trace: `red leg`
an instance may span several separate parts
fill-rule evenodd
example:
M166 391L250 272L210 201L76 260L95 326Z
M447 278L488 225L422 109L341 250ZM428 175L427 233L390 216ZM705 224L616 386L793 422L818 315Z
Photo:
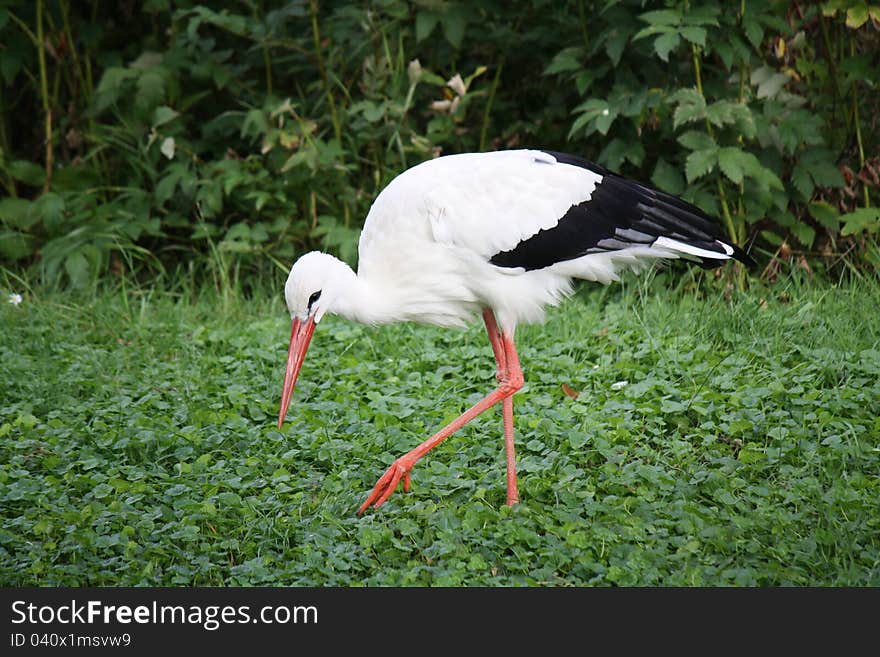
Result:
M489 308L483 310L483 317L487 332L496 362L497 367L496 372L496 379L501 382L507 370L505 350L501 338L501 333L497 326L494 314Z
M514 434L513 397L511 396L504 399L502 403L505 441L507 480L507 498L506 502L509 507L519 502L515 459Z
M512 396L523 384L523 378L512 337L503 333L499 336L495 327L495 335L490 331L490 341L496 354L496 362L500 352L505 360L505 371L496 389L456 419L420 445L395 461L380 478L368 497L357 512L362 513L371 505L378 508L389 498L403 477L405 491L409 488L410 471L416 462L446 438L470 421L499 402ZM511 406L511 449L512 447L512 404ZM510 486L508 486L508 501L510 502ZM512 452L508 451L508 459L512 459ZM491 321L494 327L494 316ZM514 482L514 495L516 490Z
M513 397L509 396L502 401L502 411L504 428L507 478L507 505L511 506L519 502L515 461L513 403ZM500 384L508 372L508 359L493 312L486 308L483 312L483 317L496 360L497 368L496 376ZM512 360L519 369L519 365L517 354L514 349Z

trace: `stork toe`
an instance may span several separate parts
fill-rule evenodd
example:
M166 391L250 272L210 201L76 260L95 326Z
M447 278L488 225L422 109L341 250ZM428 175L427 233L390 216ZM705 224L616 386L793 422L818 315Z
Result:
M404 481L404 491L409 493L410 485L410 472L414 464L404 457L401 457L394 461L377 482L370 494L358 510L358 514L362 514L371 504L374 508L378 508L387 501L396 489L402 477Z

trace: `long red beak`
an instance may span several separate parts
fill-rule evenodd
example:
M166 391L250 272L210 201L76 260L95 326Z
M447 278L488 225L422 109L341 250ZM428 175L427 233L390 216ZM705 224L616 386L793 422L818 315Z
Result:
M292 394L315 328L314 316L310 316L304 323L298 319L293 320L285 375L282 392L281 403L277 427L281 428L289 406Z

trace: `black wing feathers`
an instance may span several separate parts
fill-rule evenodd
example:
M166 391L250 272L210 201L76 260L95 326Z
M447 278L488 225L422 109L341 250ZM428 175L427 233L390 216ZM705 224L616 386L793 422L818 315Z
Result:
M749 265L754 264L750 257L723 237L718 222L693 205L673 196L608 171L602 167L579 157L546 150L561 163L583 167L604 176L587 201L572 206L553 228L542 230L521 242L513 249L495 254L489 261L499 267L521 267L527 270L539 269L589 254L650 245L659 237L666 237L704 250L726 254L721 242L733 248L732 257ZM699 258L701 266L709 268L721 265L724 259Z
M574 259L587 253L606 237L613 237L615 230L615 222L600 209L594 206L588 214L585 208L586 202L571 207L552 229L542 230L521 242L512 250L497 253L490 259L491 263L497 266L514 268L521 267L527 270L540 269L562 261Z

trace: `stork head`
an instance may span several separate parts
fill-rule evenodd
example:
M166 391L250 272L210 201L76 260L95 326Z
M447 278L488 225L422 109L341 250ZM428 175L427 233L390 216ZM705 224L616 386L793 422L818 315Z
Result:
M320 322L326 312L332 310L333 304L346 290L355 273L346 264L331 255L319 252L310 252L300 257L293 265L285 285L285 299L292 321L292 328L278 422L279 429L281 427L289 405L292 393L316 325Z

